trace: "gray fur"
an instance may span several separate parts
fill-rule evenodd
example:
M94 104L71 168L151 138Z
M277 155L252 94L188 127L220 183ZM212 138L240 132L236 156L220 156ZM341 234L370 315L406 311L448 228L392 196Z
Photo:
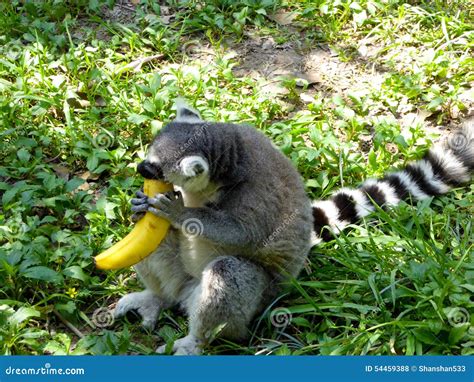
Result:
M180 98L178 98L175 102L176 109L177 116L176 114L175 122L181 122L181 123L185 122L192 123L197 121L201 121L201 119L200 115L198 111L188 106L184 100Z
M182 120L193 111L178 109L178 119L163 128L151 145L146 162L141 168L146 168L146 176L161 175L176 186L182 195L163 194L149 199L140 194L133 201L133 210L139 214L147 210L170 221L173 227L160 247L150 256L136 266L136 270L149 292L161 300L160 305L180 304L189 316L190 335L174 343L173 351L177 354L199 353L202 345L208 343L215 331L221 329L220 335L239 340L248 336L248 324L278 292L278 282L299 273L309 252L312 227L311 203L304 190L302 179L288 159L273 146L269 139L252 127L220 123L204 122L196 118ZM160 347L157 352L163 352L166 348ZM119 307L124 305L120 300Z
M140 191L132 201L132 209L138 217L149 211L170 221L172 226L166 238L152 255L135 266L146 288L144 292L123 297L118 304L116 312L118 317L133 309L138 310L147 326L153 326L161 308L179 304L189 316L189 335L173 343L172 351L176 354L199 354L216 332L230 339L245 339L251 321L279 291L280 281L299 275L312 243L320 239L329 240L341 230L374 212L376 203L382 207L395 205L402 200L417 200L447 192L455 185L469 181L474 167L474 129L471 122L453 138L431 149L425 157L382 179L367 180L358 189L341 189L328 200L311 202L304 191L302 179L288 159L281 154L263 134L248 126L204 122L194 110L178 104L177 119L163 128L150 146L147 159L139 165L138 171L147 178L162 178L174 184L180 194L168 193L149 198ZM156 351L162 353L167 350L164 344Z
M162 300L149 289L139 292L131 293L125 296L120 300L115 309L114 314L117 318L124 316L128 311L136 311L142 318L142 325L146 328L150 330L155 327L159 314L164 305Z

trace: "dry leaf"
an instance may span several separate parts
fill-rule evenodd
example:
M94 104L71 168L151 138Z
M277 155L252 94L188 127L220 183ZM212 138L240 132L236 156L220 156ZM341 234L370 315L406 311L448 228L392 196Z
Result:
M100 176L97 174L91 174L91 172L90 171L86 171L84 172L76 175L80 178L84 180L97 180Z
M295 78L296 78L295 85L301 87L305 86L306 81L308 85L311 85L316 83L320 83L323 81L322 80L319 74L314 71L308 71L304 73L296 73Z
M77 186L77 191L88 191L90 188L90 183L86 182L85 182L82 184L78 187Z
M291 24L296 17L297 14L292 12L288 12L281 10L278 11L268 16L268 17L280 25L287 25Z
M305 93L301 93L300 96L301 101L306 104L310 104L314 102L316 102L315 98L310 95L311 94Z
M75 98L69 98L65 101L72 107L77 109L86 108L90 106L90 102L87 100Z
M106 106L106 102L104 98L101 96L99 95L95 97L95 105L98 107L104 107Z
M161 16L160 18L162 23L166 25L169 24L171 19L174 18L174 15L170 15L168 16Z
M137 59L126 65L118 70L117 73L121 73L130 70L134 72L139 72L141 69L142 65L153 60L162 58L165 56L162 54L156 54L158 55L154 55Z
M68 168L67 167L60 164L53 164L52 167L54 171L57 175L58 177L63 179L65 180L69 180L69 177L70 173Z

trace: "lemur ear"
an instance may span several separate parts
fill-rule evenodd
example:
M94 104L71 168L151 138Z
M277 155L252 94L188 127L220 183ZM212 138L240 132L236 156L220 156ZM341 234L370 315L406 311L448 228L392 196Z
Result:
M175 122L185 122L192 123L202 121L199 112L187 105L187 103L182 99L178 98L175 102L176 108L176 115Z

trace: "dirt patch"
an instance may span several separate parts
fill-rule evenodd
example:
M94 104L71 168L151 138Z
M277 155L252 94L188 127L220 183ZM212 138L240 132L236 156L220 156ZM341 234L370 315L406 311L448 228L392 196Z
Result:
M289 88L285 85L285 80L294 80L296 85L297 100L291 100L293 111L301 110L308 104L314 101L316 94L330 100L335 94L347 99L347 95L352 93L361 96L372 94L380 89L389 69L380 64L383 58L378 57L384 46L377 45L377 41L367 39L360 41L356 55L350 60L342 60L340 54L327 45L323 44L308 46L303 32L293 29L290 34L288 41L284 43L277 43L273 37L260 35L251 31L247 33L243 42L237 43L227 40L224 53L233 53L239 64L233 68L234 75L241 77L249 77L259 81L261 93L270 94L284 102L288 101ZM419 110L417 105L402 101L396 112L392 112L381 102L371 106L368 117L380 117L399 122L402 129L407 130L415 123L422 123L426 130L442 134L447 129L430 120L431 114L424 110ZM205 38L192 37L181 46L182 53L196 65L206 65L215 60L217 53ZM103 8L103 21L124 24L133 24L136 19L136 0L121 0L112 8ZM84 19L79 19L73 37L83 40L86 28L92 28L97 39L108 40L112 37L106 28L97 23L92 23ZM171 7L163 6L161 18L167 22L174 17ZM291 24L291 19L287 14L283 14L279 24L284 25ZM472 114L474 105L471 99L467 114ZM472 98L472 89L464 94L467 99Z
M305 78L303 55L299 47L292 43L277 45L271 36L264 38L257 36L250 36L247 40L242 43L236 44L230 44L229 48L237 52L236 57L239 61L239 65L234 68L234 75L241 77L249 77L258 80L264 80L261 90L266 93L279 94L287 94L288 90L280 82L285 78ZM319 81L317 77L312 83Z
M112 9L107 7L103 9L104 19L110 22L115 22L124 24L128 24L134 21L136 14L137 1L119 0Z
M295 79L297 85L306 83L308 87L303 92L303 87L297 88L300 99L300 105L295 104L296 110L304 108L304 104L313 103L315 94L319 94L328 99L336 95L347 99L347 94L356 94L362 96L378 92L390 70L374 59L380 49L372 44L363 44L355 59L341 61L340 55L330 47L326 45L320 45L313 47L306 47L297 41L278 44L270 37L249 36L244 42L237 44L229 43L229 49L236 51L236 57L240 63L233 69L235 76L245 76L260 80L262 84L260 90L265 93L284 99L289 91L283 84L283 79ZM425 130L435 134L443 134L459 125L459 119L454 119L445 126L439 126L432 118L432 113L422 109L406 100L400 103L397 112L392 112L381 101L374 104L369 111L368 117L382 117L399 123L403 130L408 131L415 124L422 124ZM468 109L466 113L466 118L473 114L473 110ZM467 98L472 97L472 90L465 93ZM473 106L471 101L469 108Z
M322 91L325 96L330 96L336 94L341 94L349 90L354 91L365 89L369 86L379 87L383 80L383 74L374 68L369 71L354 63L341 61L338 54L326 45L321 45L311 48L305 47L296 42L288 42L284 44L276 44L272 37L259 37L252 36L243 43L229 46L237 51L240 64L234 68L234 74L238 76L247 76L258 79L262 78L273 84L280 82L282 78L296 79L297 84L303 84L305 80L311 89ZM278 85L274 85L268 89L273 92Z
M113 8L111 8L104 6L98 16L102 18L103 21L107 22L124 24L125 25L133 23L135 21L137 5L133 1L121 0L116 3ZM93 31L95 39L102 41L108 41L112 38L112 34L104 26L97 22L91 21L89 17L86 15L77 19L76 25L72 28L71 35L74 40L83 41L87 39L88 32Z

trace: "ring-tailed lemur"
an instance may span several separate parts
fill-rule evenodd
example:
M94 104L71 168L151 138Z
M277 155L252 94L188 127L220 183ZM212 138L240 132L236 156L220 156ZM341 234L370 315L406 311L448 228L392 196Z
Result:
M185 106L179 106L176 119L163 128L151 144L146 160L139 164L137 171L146 178L162 178L174 184L179 193L160 194L150 198L139 191L132 201L132 210L139 214L149 211L170 221L172 226L165 239L153 254L135 266L146 290L123 296L117 304L115 312L117 318L132 310L138 311L146 327L154 328L161 309L178 304L184 308L189 318L189 335L174 342L173 351L177 354L200 354L202 345L211 340L216 329L220 329L219 335L233 339L241 339L247 336L249 323L279 292L278 284L285 278L298 275L316 238L327 240L346 226L371 213L377 205L383 207L411 198L416 200L448 192L452 186L469 181L474 165L474 128L468 125L453 145L434 146L423 159L410 164L403 170L389 174L380 180L369 180L356 189L342 189L328 200L311 202L304 190L302 179L288 159L262 134L252 127L202 121L197 111ZM165 352L164 344L156 352Z

